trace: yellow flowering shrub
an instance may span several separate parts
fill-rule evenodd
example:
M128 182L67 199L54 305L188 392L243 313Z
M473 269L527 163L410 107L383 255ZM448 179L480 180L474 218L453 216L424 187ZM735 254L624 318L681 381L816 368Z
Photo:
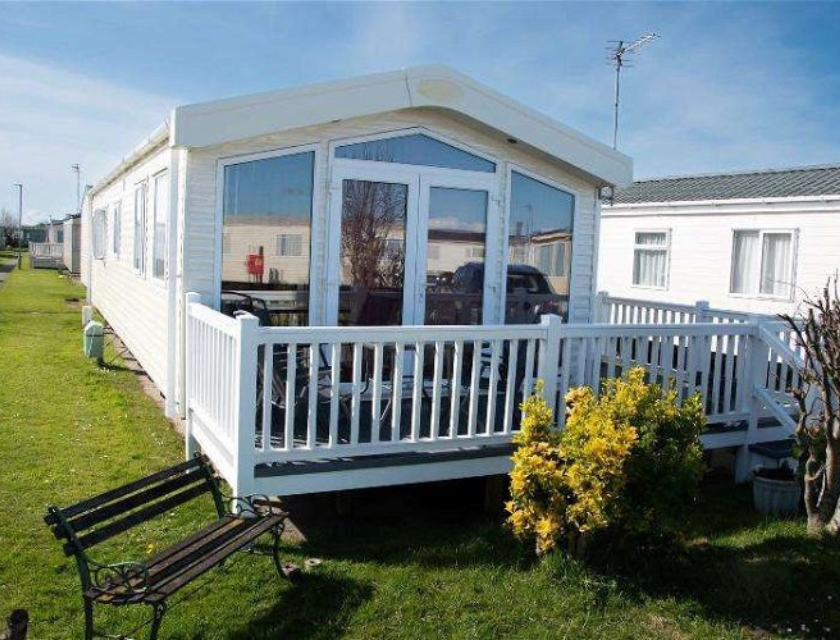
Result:
M551 409L542 397L542 385L522 405L523 417L520 432L513 438L516 444L511 475L511 499L507 504L509 526L519 538L534 539L538 555L555 548L564 538L574 554L579 552L581 538L614 525L641 531L666 527L697 484L702 467L699 435L705 423L699 397L691 397L679 407L674 390L664 391L657 385L645 385L643 368L629 371L627 378L607 381L598 398L588 386L570 390L565 399L570 410L564 430L556 429Z

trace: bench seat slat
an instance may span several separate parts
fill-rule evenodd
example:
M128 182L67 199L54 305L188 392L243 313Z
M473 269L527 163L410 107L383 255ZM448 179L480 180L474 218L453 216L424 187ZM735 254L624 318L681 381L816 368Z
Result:
M223 519L204 529L201 536L192 536L152 558L146 564L150 580L157 582L164 579L167 574L177 569L179 565L196 561L197 557L204 556L251 526L254 522L234 516L228 516Z
M165 599L192 581L282 522L285 516L279 515L253 519L248 519L231 516L214 523L197 534L156 556L158 568L150 571L146 589L142 592L127 591L124 584L117 584L111 589L106 591L94 588L85 593L85 597L106 604L122 605L140 603L155 603ZM191 539L199 548L184 555L185 547L189 548ZM203 545L202 538L209 536L215 538ZM139 581L132 581L135 587Z
M198 470L177 476L139 492L135 493L115 502L108 503L96 509L84 513L69 521L69 525L77 533L117 516L124 514L134 509L192 484L207 482L207 476Z
M63 516L68 519L112 501L133 493L150 485L186 471L199 468L210 462L205 456L199 456L192 459L122 486L102 493L60 510ZM49 525L57 524L57 517L51 513L45 517L45 522Z
M207 555L184 571L169 579L163 584L155 588L155 593L143 600L153 602L159 599L164 599L207 571L214 567L233 554L282 522L283 516L269 516L255 520L253 525L225 544Z
M78 544L84 549L91 547L171 509L211 490L209 483L202 483L175 494L139 510L133 512L123 518L116 520L101 528L93 530L77 538ZM64 545L65 553L72 556L75 552L73 542L69 542Z

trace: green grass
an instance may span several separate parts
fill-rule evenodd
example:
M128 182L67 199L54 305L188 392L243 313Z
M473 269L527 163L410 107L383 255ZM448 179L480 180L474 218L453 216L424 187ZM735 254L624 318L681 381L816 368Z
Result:
M840 547L806 539L802 521L768 521L752 513L748 493L727 483L707 485L703 501L686 514L688 537L686 544L601 551L585 569L556 555L538 564L506 534L499 520L480 513L481 483L467 482L359 493L353 517L338 519L324 515L332 503L326 499L297 499L289 505L307 536L307 543L286 544L285 554L296 563L315 555L325 561L295 587L278 580L267 557L246 557L216 576L210 586L164 618L163 638L377 637L676 638L831 637L840 633ZM52 271L15 271L0 292L0 617L21 606L31 611L31 638L78 638L83 628L77 571L41 520L50 503L65 505L178 461L183 454L180 439L142 391L134 374L115 363L102 370L81 356L79 307L66 299L83 297L83 290ZM194 530L212 511L208 502L178 510L100 552L105 558L140 557ZM103 627L136 621L143 611L97 609Z

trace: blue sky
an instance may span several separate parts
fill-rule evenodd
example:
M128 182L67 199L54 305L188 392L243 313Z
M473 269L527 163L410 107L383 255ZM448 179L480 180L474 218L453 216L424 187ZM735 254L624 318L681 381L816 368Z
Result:
M637 177L840 162L840 38L840 4L798 3L402 3L274 4L178 3L0 4L0 206L17 211L12 182L26 183L26 215L29 221L72 210L76 184L69 164L81 163L85 182L94 182L167 116L168 109L180 104L422 64L446 63L599 140L610 142L613 76L605 61L605 42L654 30L663 36L645 49L624 76L621 149L635 158Z

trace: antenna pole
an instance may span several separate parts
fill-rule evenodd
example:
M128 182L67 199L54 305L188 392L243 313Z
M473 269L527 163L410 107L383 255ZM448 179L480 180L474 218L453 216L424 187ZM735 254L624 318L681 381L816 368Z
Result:
M615 68L616 72L615 81L614 123L613 140L613 149L617 150L618 131L619 123L619 111L620 89L620 75L622 64L622 59L621 55L616 55L615 62ZM619 41L616 51L621 51L623 48L623 41Z
M657 33L649 33L641 36L629 44L625 44L624 40L616 41L609 49L608 63L615 67L615 90L614 113L613 142L613 149L617 149L619 122L620 88L620 76L622 67L626 65L625 57L634 54L641 48L653 40L659 37Z

